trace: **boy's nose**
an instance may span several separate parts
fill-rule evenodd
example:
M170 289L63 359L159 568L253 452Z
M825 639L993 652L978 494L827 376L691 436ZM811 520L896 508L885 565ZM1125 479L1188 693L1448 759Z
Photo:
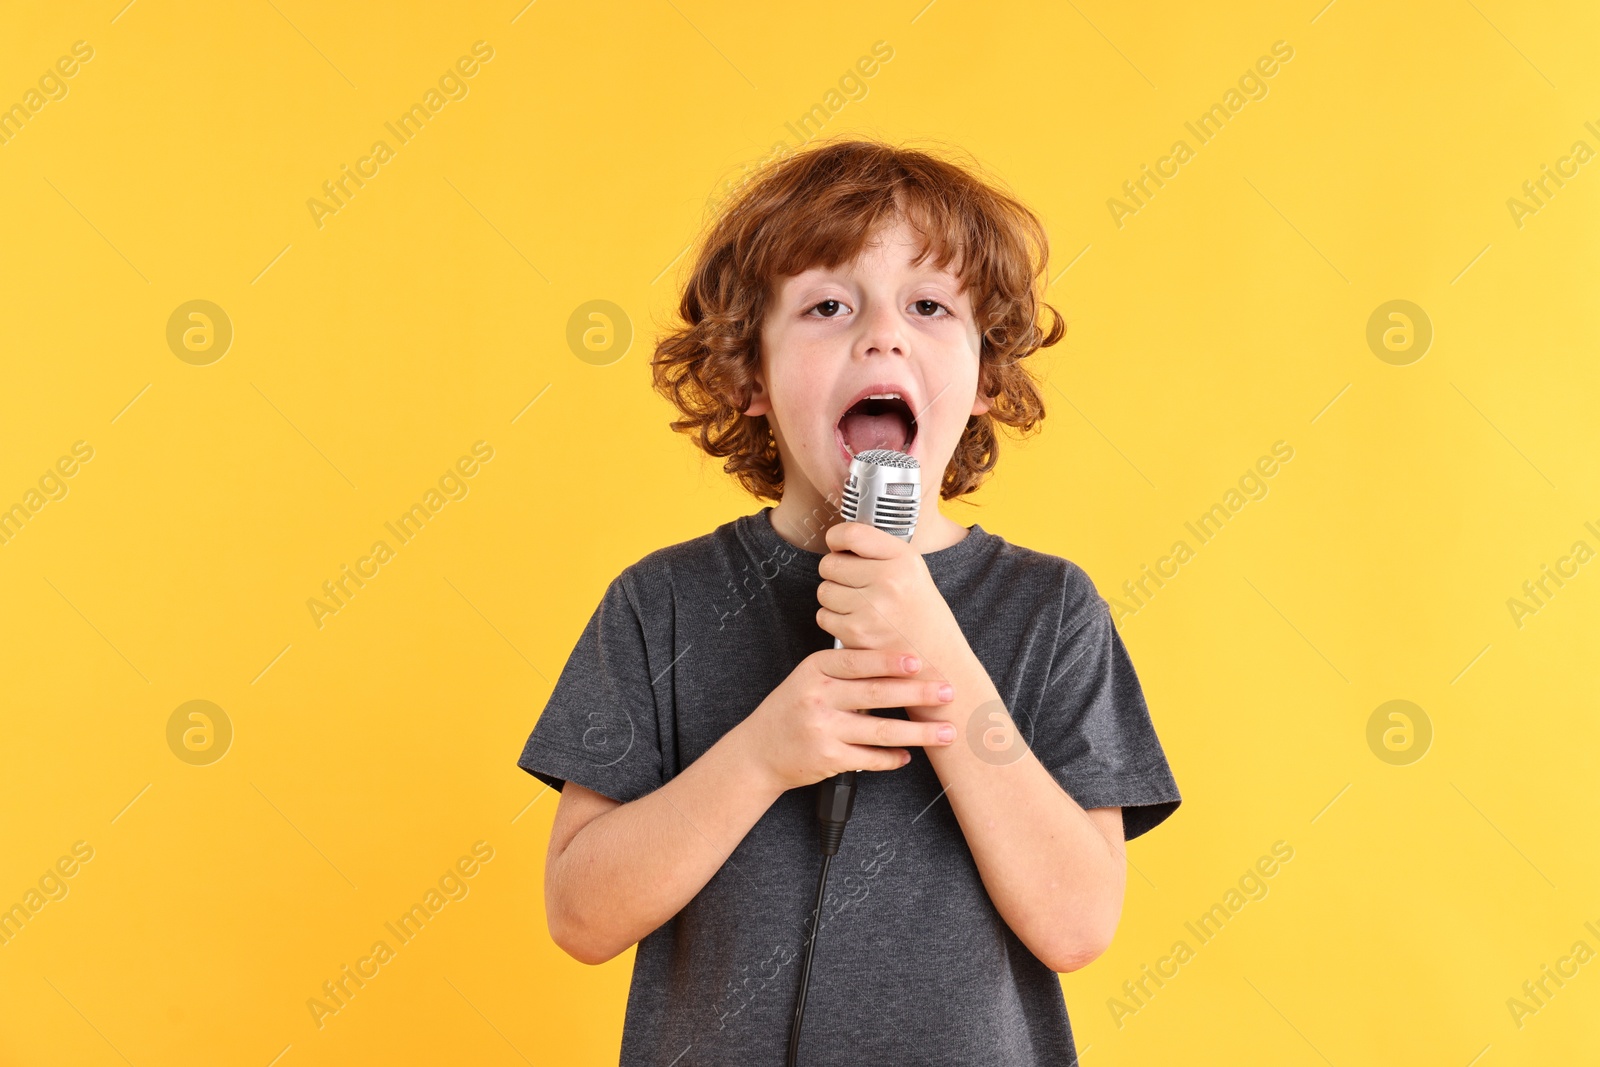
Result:
M861 334L857 343L857 354L862 356L879 355L905 356L907 352L904 324L895 309L881 304L863 316Z

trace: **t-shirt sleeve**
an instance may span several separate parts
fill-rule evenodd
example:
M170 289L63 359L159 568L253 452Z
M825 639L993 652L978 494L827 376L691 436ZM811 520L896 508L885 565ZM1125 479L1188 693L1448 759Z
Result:
M1132 840L1160 824L1177 809L1182 799L1155 729L1135 669L1103 598L1090 587L1091 593L1062 625L1048 681L1034 723L1016 722L1036 756L1081 808L1122 807L1125 839Z
M640 614L623 576L612 581L577 641L518 760L518 766L558 791L568 780L624 803L641 797L663 784L657 713L645 635Z

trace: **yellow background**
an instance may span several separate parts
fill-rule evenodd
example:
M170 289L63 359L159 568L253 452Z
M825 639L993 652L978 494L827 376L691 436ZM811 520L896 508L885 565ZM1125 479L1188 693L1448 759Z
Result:
M0 152L6 252L0 259L0 507L17 502L81 439L95 454L0 552L4 687L0 779L0 906L20 900L77 840L95 854L0 952L0 1062L106 1064L615 1063L632 954L589 969L554 948L542 920L542 861L556 798L514 764L555 677L608 580L631 561L760 506L665 427L669 411L647 386L650 346L714 199L882 40L894 55L824 127L967 149L1038 211L1052 234L1051 297L1070 322L1066 341L1038 358L1051 417L953 517L1080 563L1111 598L1281 439L1295 458L1123 628L1185 801L1177 816L1131 846L1127 906L1112 950L1062 983L1087 1063L1551 1064L1600 1053L1600 962L1591 961L1520 1028L1505 1003L1600 924L1594 705L1600 564L1590 562L1519 628L1506 602L1600 523L1595 420L1600 163L1590 162L1519 228L1506 202L1600 124L1596 13L1580 3L1114 5L834 4L770 11L733 3L345 5L259 0L227 5L115 1L6 7L0 32L0 105L17 100L79 39L95 54ZM469 887L319 1030L306 1005L479 840L495 849ZM316 626L306 605L480 439L495 457L339 612ZM306 205L480 39L495 58L320 229ZM1108 1004L1281 839L1295 856L1152 1000L1117 1026ZM1424 308L1435 338L1420 361L1390 366L1366 345L1368 316L1393 298ZM196 367L167 347L168 317L195 298L224 308L235 336L223 359ZM1367 747L1368 717L1389 699L1414 701L1434 730L1424 758L1396 767ZM191 699L220 706L235 734L222 760L194 767L167 746L168 718ZM574 309L603 298L632 320L632 348L604 367L579 359L565 339ZM1209 145L1184 130L1280 39L1295 53ZM1196 156L1120 229L1106 203L1182 137Z

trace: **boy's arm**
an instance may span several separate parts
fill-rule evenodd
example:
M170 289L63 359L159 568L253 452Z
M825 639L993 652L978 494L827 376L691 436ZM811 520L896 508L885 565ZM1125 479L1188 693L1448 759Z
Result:
M912 721L934 716L955 721L960 730L980 733L976 738L964 736L951 745L926 751L941 782L993 903L1019 939L1045 964L1058 973L1076 970L1099 956L1110 944L1121 915L1126 875L1121 808L1082 809L1061 787L1018 735L1007 717L1000 728L1009 733L1009 743L1000 753L986 746L982 732L996 725L985 716L971 723L973 712L991 701L996 709L1003 707L996 687L964 639L947 647L924 649L929 662L954 685L957 702L940 708L906 707Z
M959 823L991 900L1014 933L1042 962L1061 973L1088 964L1109 946L1121 914L1126 872L1121 809L1099 808L1087 813L1060 786L1017 734L998 692L935 583L917 549L865 523L841 522L827 530L829 553L819 562L818 623L850 648L908 647L927 662L926 674L952 683L957 700L940 707L904 705L909 719L920 722L934 716L953 721L967 736L927 753ZM1010 739L998 752L985 744L995 726ZM1000 716L990 721L986 706Z
M626 805L569 781L565 785L552 828L545 874L545 904L551 936L564 951L586 964L600 964L616 956L677 914L704 886L782 791L744 750L745 733L736 727L665 785Z
M546 912L553 940L576 959L591 964L609 960L677 914L713 876L773 802L787 790L808 785L845 769L892 770L910 762L909 744L935 748L951 744L957 734L953 724L856 714L856 709L923 705L929 721L955 697L940 681L916 679L922 665L910 656L878 651L827 649L811 654L745 719L658 789L625 805L568 782L553 825L545 879Z

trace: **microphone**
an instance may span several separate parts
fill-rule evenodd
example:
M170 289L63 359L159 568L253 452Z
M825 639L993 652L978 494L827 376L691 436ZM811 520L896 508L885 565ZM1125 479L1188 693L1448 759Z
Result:
M880 449L853 455L843 493L841 515L844 520L866 522L909 543L912 539L920 508L920 465L914 457L894 450ZM817 810L823 856L789 1036L787 1067L796 1067L808 985L831 859L837 854L853 806L857 771L850 769L818 783ZM844 648L842 641L836 638L834 648Z
M919 461L907 454L887 449L864 451L853 457L843 491L842 518L846 521L866 522L908 543L912 538L919 515L921 494ZM857 771L840 772L818 785L817 816L820 824L823 855L831 856L837 853L845 827L853 808ZM843 648L843 642L836 638L834 648Z

